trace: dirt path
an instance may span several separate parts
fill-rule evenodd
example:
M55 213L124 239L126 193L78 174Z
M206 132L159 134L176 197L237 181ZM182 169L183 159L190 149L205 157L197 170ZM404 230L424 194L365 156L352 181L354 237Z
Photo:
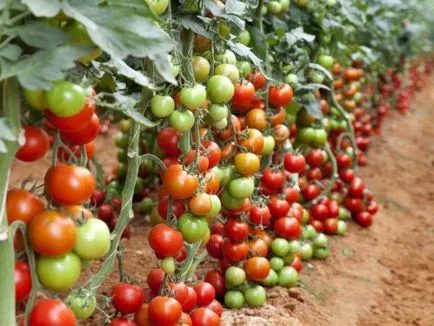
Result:
M275 325L333 325L337 326L410 325L434 326L434 128L434 76L428 87L415 98L412 112L406 118L393 111L384 124L383 135L373 140L368 156L369 166L361 170L361 174L381 205L373 226L366 230L350 222L348 234L344 238L330 239L333 254L325 261L306 265L301 277L303 282L302 288L291 289L275 288L268 291L269 299L264 307L254 310L247 308L236 311L225 311L224 318L228 325L270 326ZM155 264L146 240L148 229L141 221L137 221L130 241L126 243L125 269L144 285L147 273ZM16 163L12 180L15 185L30 173L37 178L42 178L49 161L45 160L35 165ZM98 141L97 152L106 169L110 169L114 159L114 147L107 146L110 136ZM118 281L114 271L102 288L105 293ZM101 325L99 319L89 320L87 325Z

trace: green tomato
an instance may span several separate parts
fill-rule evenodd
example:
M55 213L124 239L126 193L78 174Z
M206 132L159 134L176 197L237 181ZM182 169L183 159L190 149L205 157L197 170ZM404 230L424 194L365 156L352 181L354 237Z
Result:
M295 115L287 114L287 118L286 118L288 125L291 125L296 123L297 116Z
M84 289L79 290L75 291L67 297L66 302L68 306L74 313L77 319L84 320L88 318L92 315L96 308L96 300L95 296L91 291Z
M340 207L339 210L339 214L338 218L341 220L347 220L349 218L350 214L348 210L344 207Z
M289 242L290 249L289 250L290 253L294 253L298 252L301 246L300 242L297 240L293 240Z
M313 250L312 246L308 243L306 243L302 245L300 249L301 258L303 261L308 260L312 258Z
M154 201L152 198L148 197L144 198L143 198L137 206L138 210L141 214L148 214L151 212L154 205Z
M292 101L292 102L285 106L285 109L288 114L296 115L302 108L302 105L296 102L297 101Z
M223 119L228 117L228 115L229 111L227 106L223 104L212 104L208 109L208 113L212 120L217 121L219 121Z
M246 280L246 272L242 268L234 266L230 266L225 272L225 279L228 283L230 285L236 287L234 286L239 286L243 284Z
M262 149L260 154L263 155L269 155L273 153L275 146L275 140L273 136L271 135L267 135L269 136L264 136L264 146Z
M123 163L119 163L117 167L116 168L115 173L118 179L122 180L125 179L125 178L127 174L128 165Z
M265 289L261 286L260 285L256 285L252 287L251 287L244 291L244 294L246 302L249 306L254 307L259 307L263 305L265 303L266 299L266 293Z
M322 233L320 233L313 239L312 243L315 249L316 248L324 248L328 246L328 240L326 235Z
M332 69L333 67L334 62L334 58L333 57L328 55L323 54L319 56L318 60L318 64L319 64L324 67L328 69Z
M252 68L251 64L247 61L241 61L237 63L237 66L239 70L241 75L244 76L245 76L251 73L252 72Z
M228 121L227 118L224 118L218 121L216 121L212 123L212 127L216 128L217 130L221 130L225 129L228 125Z
M232 51L228 50L226 50L224 51L226 52L217 54L215 58L215 61L219 63L226 63L235 65L237 62L236 56L235 55Z
M201 56L193 56L192 61L194 76L195 80L198 82L203 82L207 80L211 69L209 61L205 58Z
M227 308L232 309L238 309L242 307L244 303L245 299L243 293L239 291L229 291L225 294L224 299L224 303Z
M148 5L153 13L157 16L159 16L163 14L167 9L168 8L169 0L145 0Z
M119 127L122 133L128 133L130 129L131 125L131 120L129 119L122 119L119 123Z
M330 130L335 131L339 129L340 127L340 125L338 121L334 119L329 119L329 126Z
M69 117L74 115L78 113L83 107L85 103L86 99L86 93L84 89L80 86L75 84L68 81L59 81L53 83L53 87L46 94L46 99L48 106L49 110L58 116L63 117Z
M229 102L232 98L234 94L234 87L231 80L227 77L222 75L215 75L209 79L207 83L207 92L209 99L210 97L211 102L220 104Z
M241 178L237 178L232 180L229 184L228 188L229 194L233 197L237 199L244 199L251 196L253 193L255 189L254 178L243 177Z
M111 242L110 237L110 231L106 223L100 219L94 218L90 218L77 228L77 236L75 245L73 250L80 258L88 260L98 259L104 257L109 251Z
M175 272L176 268L175 261L173 257L167 257L160 261L160 268L167 274L172 274Z
M339 222L338 220L337 233L339 235L343 235L347 232L348 226L347 228L347 223L344 221L340 220Z
M217 31L219 35L226 39L227 38L229 37L231 30L229 26L223 21L219 21L217 24Z
M193 110L198 108L201 107L206 100L207 95L206 90L204 86L200 84L196 84L196 85L190 88L183 88L180 93L180 100L182 104L188 108Z
M270 260L270 265L273 270L277 272L281 270L284 266L285 264L282 258L278 257L272 257Z
M193 243L198 241L203 240L209 230L208 224L205 218L196 217L188 213L184 213L178 220L178 228L180 232L181 232L183 236L185 241L189 243Z
M220 185L222 181L224 176L224 170L218 166L216 166L211 169L215 174L216 175L219 182Z
M24 97L27 103L34 108L41 111L47 109L48 105L46 101L46 95L45 91L41 90L32 90L24 89L23 91Z
M270 13L275 15L281 12L282 10L282 4L278 1L270 1L268 5L268 10Z
M311 144L314 140L316 136L316 134L315 129L308 127L306 128L300 128L297 133L297 137L302 143L307 144Z
M281 8L282 6L281 12L285 12L289 9L290 5L290 0L280 0Z
M310 217L308 211L305 209L303 209L303 213L301 221L302 225L307 225L307 224L309 221Z
M152 99L151 102L151 110L154 115L159 118L165 118L169 116L173 112L175 108L175 104L173 98L170 96L155 95Z
M251 40L251 36L248 30L242 30L239 35L236 37L236 41L239 43L244 44L242 45L248 46Z
M81 269L81 263L80 259L75 253L70 252L64 255L51 257L43 256L39 256L36 261L36 268L39 280L46 288L54 291L59 292L69 289L76 283L80 275Z
M324 82L325 78L324 74L321 73L321 72L313 70L311 70L308 76L310 80L314 83L321 84Z
M293 253L289 253L283 257L284 264L286 265L290 265L293 261L295 257L295 254Z
M80 57L77 61L84 63L88 63L93 60L97 58L101 55L102 51L100 48L96 47L91 39L88 34L85 26L76 21L73 21L65 25L64 31L73 36L72 37L72 44L81 44L91 46L94 48L85 55Z
M214 195L209 196L211 197L212 205L210 210L205 216L205 217L208 221L214 218L220 213L222 205L221 204L220 198L216 195L212 194Z
M175 129L181 132L185 132L191 130L194 124L195 118L194 119L194 114L190 111L189 110L181 111L176 110L170 115L169 119L170 125Z
M223 64L219 64L215 69L215 75L220 75L228 77L231 81L233 83L237 82L240 78L240 75L239 70L234 64L230 64L224 63Z
M177 77L179 75L180 71L180 65L175 63L172 57L170 56L169 55L169 59L171 66L171 70L173 77Z
M313 141L313 145L315 145L318 147L322 146L326 141L328 136L327 132L323 129L316 129L315 132L315 137Z
M229 192L226 189L221 195L220 199L221 199L222 206L226 208L227 209L237 209L241 207L244 203L244 198L242 199L235 198L231 196Z
M278 281L278 276L275 270L274 269L270 269L268 276L264 279L260 281L261 284L267 287L270 287L276 285Z
M301 7L305 8L309 6L311 2L311 0L296 0L296 4L300 7Z
M296 285L299 278L298 272L293 267L285 266L278 274L279 279L278 280L279 285L288 288L293 287Z
M359 104L362 101L363 97L362 93L358 92L354 95L354 97L353 98L355 102Z
M128 134L120 132L115 137L115 142L116 146L117 146L122 149L127 149L128 145L129 145L129 141Z
M123 163L127 163L128 159L127 152L127 150L120 148L119 149L117 153L117 159L118 161Z
M272 243L271 247L273 254L274 254L280 257L282 257L289 253L290 247L289 243L286 239L282 238L277 238L272 241Z
M145 187L145 182L141 177L137 177L134 189L134 194L136 195L140 195L142 194Z
M220 185L223 186L227 186L233 177L233 176L235 173L235 169L233 165L229 165L221 168L223 175L222 179L220 181Z
M325 259L329 256L330 252L330 249L327 247L323 248L315 248L313 252L313 257L320 259Z
M285 78L285 82L289 84L291 87L295 87L298 83L298 76L295 74L288 74Z
M328 8L329 7L334 7L336 5L337 1L335 0L327 0L326 4Z
M307 225L303 227L302 238L304 240L310 240L316 237L317 236L317 232L315 228L311 225Z

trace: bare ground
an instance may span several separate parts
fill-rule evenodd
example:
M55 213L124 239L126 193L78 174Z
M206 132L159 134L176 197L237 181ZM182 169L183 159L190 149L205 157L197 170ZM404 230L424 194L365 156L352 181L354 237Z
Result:
M374 139L368 154L368 166L361 169L360 173L380 204L380 211L375 217L375 224L370 229L363 229L351 222L346 236L331 239L332 255L325 261L316 261L306 266L301 275L302 287L288 290L278 287L268 290L268 302L260 309L245 308L237 311L224 311L224 319L228 325L270 326L275 325L334 325L338 326L411 325L434 326L434 128L434 78L430 79L429 86L414 98L411 113L404 117L393 111L383 125L383 134ZM138 217L132 232L131 240L123 242L125 249L125 269L141 283L145 285L147 272L156 265L147 242L148 229L145 225L143 217ZM17 185L28 174L41 180L50 161L46 158L37 164L16 163L11 180L12 185ZM108 146L112 138L110 134L98 140L96 153L108 172L115 159L114 147ZM117 273L115 270L100 291L108 293L117 280ZM96 317L86 325L101 325L100 319ZM97 261L91 270L95 270L100 265Z

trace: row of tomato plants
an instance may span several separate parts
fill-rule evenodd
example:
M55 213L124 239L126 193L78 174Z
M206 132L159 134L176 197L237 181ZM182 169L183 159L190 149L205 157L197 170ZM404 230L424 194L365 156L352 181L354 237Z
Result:
M116 138L118 165L104 181L95 153L94 141L101 129L100 117L106 116L107 109L115 109L116 96L72 81L72 77L52 84L49 90L24 88L19 94L15 79L3 82L2 99L9 111L6 115L16 127L20 125L19 106L21 94L30 110L24 112L24 140L15 155L18 160L33 162L43 157L52 145L51 163L42 185L25 180L22 188L7 191L4 209L10 226L0 241L14 239L15 261L15 300L7 299L18 312L18 321L32 325L75 325L78 319L87 319L98 309L103 320L111 325L220 325L223 308L241 308L244 304L257 308L266 302L266 287L278 285L290 288L297 285L304 262L312 258L325 259L330 253L327 235L344 235L349 218L366 228L371 225L378 206L362 179L357 176L357 167L367 164L365 154L372 135L380 132L381 122L392 105L405 112L414 93L422 84L431 66L423 57L401 61L398 68L381 69L365 58L348 58L338 63L328 48L332 35L319 31L321 49L302 47L295 51L302 58L308 52L312 63L298 67L279 62L278 28L265 45L264 65L259 65L251 52L245 60L231 45L257 48L258 37L251 28L232 35L229 19L218 11L223 8L229 12L229 4L220 2L205 15L209 20L217 17L213 40L184 26L174 38L181 40L182 50L175 51L170 73L179 80L179 89L167 84L156 90L146 87L141 90L140 101L146 112L122 110L111 115L122 131ZM149 271L146 288L139 286L123 271L120 238L130 238L130 222L136 214L150 214L152 227L149 234L149 244L155 253L159 267ZM332 0L313 5L308 1L291 2L282 0L252 5L256 21L248 22L265 35L272 21L290 15L289 8L302 11L317 20L319 12L341 6ZM48 22L71 34L75 43L95 46L84 26L61 13ZM121 282L113 288L110 299L96 292L118 261ZM208 255L218 262L215 269L208 271L202 282L194 272ZM157 1L149 4L154 15L165 15L173 24L169 2ZM98 48L77 59L90 71L103 52ZM93 260L101 260L98 271L76 288L83 270L91 268ZM309 43L312 36L299 30L286 38ZM284 74L278 83L272 74L278 65ZM11 250L2 245L2 259L10 260ZM191 3L185 11L199 12ZM10 311L1 318L10 324ZM148 69L149 77L157 78L152 69ZM14 286L5 277L4 284Z

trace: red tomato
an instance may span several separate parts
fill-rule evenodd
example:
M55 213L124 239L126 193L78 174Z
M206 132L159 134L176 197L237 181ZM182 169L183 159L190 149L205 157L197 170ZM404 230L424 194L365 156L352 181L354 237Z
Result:
M318 186L311 184L309 185L307 185L302 191L303 197L305 201L310 201L317 197L320 193L320 190Z
M329 218L325 220L323 224L324 226L324 232L327 234L335 234L337 233L338 223L338 219L334 218Z
M266 258L262 257L252 257L247 260L244 265L244 269L246 273L248 279L252 281L260 281L266 278L268 275L270 271L270 264L268 260Z
M75 158L80 159L81 157L81 149L80 145L74 145L70 146L64 145L69 148L70 152L62 146L58 149L57 155L58 159L62 161L67 162L70 160L70 153L71 151L72 152ZM95 149L95 145L94 141L92 141L84 145L87 158L92 159L94 155Z
M66 132L61 132L61 137L64 142L71 145L83 145L90 142L95 139L99 132L101 127L100 125L100 121L97 115L94 113L92 116L91 120L84 129L76 131Z
M30 293L32 287L32 283L30 271L29 267L27 262L23 261L16 261L15 264L14 278L15 280L15 298L18 302L26 299Z
M182 304L182 311L186 313L188 313L196 306L197 300L197 296L196 292L192 287L188 287L188 293L187 297Z
M157 136L157 142L160 148L166 155L173 156L177 156L181 155L181 151L178 145L181 135L181 133L176 130L175 129L170 127L165 127L167 128L162 129Z
M289 240L296 240L300 238L302 232L302 228L298 220L295 218L281 217L283 218L280 218L275 222L274 229L277 235L285 238Z
M112 303L116 310L123 314L128 314L136 312L144 302L145 296L144 290L138 286L125 283L121 283L116 285L112 291Z
M163 186L171 196L175 199L187 199L193 195L196 191L199 185L197 177L189 174L183 170L181 165L172 165L164 172L163 179Z
M276 218L283 217L284 217L288 214L290 207L289 203L285 200L277 197L272 197L269 202L268 205L271 215Z
M184 245L183 237L181 233L177 230L165 224L156 224L151 230L148 236L148 238L150 245L156 252L159 257L174 257L180 252Z
M306 162L312 167L318 167L322 165L323 163L324 157L321 149L314 149L309 152L306 157Z
M293 261L292 261L290 266L297 270L297 272L301 272L302 268L303 268L303 264L301 259L297 256L294 256L294 257Z
M299 191L297 188L293 187L287 187L285 193L286 191L286 198L285 196L286 201L290 204L295 203L299 198Z
M270 223L271 215L269 207L264 205L265 206L255 206L251 207L249 217L251 222L257 225L261 225L266 226Z
M256 91L254 86L251 82L247 81L243 81L242 83L236 85L235 88L234 94L232 98L232 105L236 111L242 113L247 111L251 108L251 104L255 96L255 91Z
M189 294L187 285L184 284L186 283L171 283L169 284L174 293L174 298L181 303L181 306L187 299Z
M49 137L47 133L42 129L38 127L34 126L24 126L25 143L20 147L16 153L16 158L22 161L29 162L35 161L41 158L45 155L49 148Z
M197 296L197 305L200 306L205 306L211 303L215 298L215 290L213 286L210 283L206 282L200 282L193 288L196 292Z
M262 178L261 180L264 185L269 188L274 189L280 189L283 185L285 176L284 175L281 170L274 170L270 168L265 168L263 172Z
M236 243L232 243L229 241L225 241L222 248L223 256L227 258L232 262L237 262L241 261L247 257L249 248L248 249L248 245L246 242Z
M322 204L317 204L312 207L312 211L311 212L314 219L321 221L325 221L326 219L330 217L330 213L329 209L326 205Z
M223 308L219 301L218 301L215 299L205 307L213 311L220 317L221 317L223 310Z
M288 104L292 101L293 96L293 92L292 87L285 83L282 84L278 86L280 87L271 86L269 89L269 98L270 104L276 107L284 106Z
M218 234L212 234L206 245L207 250L209 255L217 259L221 259L223 255L222 254L222 246L224 242L222 235Z
M220 319L218 315L212 310L204 307L196 309L190 314L190 317L192 321L192 325L195 326L220 326Z
M26 190L18 189L13 189L8 191L6 201L6 211L9 224L17 220L22 221L27 224L31 221L32 218L39 214L43 212L45 208L43 201L39 197L32 193Z
M181 216L186 210L183 201L179 200L172 200L172 214L177 218ZM159 215L165 219L167 215L168 206L169 202L169 197L167 196L162 198L161 198L158 203L158 211Z
M214 287L215 291L217 297L221 297L224 295L225 291L225 282L224 277L221 272L214 270L210 270L207 274L204 280L209 283Z
M365 188L365 185L362 179L358 177L355 177L351 182L351 183L348 188L348 192L351 197L360 198L363 196L363 192Z
M108 326L138 326L135 322L125 317L119 317L112 319Z
M292 173L300 173L304 171L305 167L305 159L303 155L289 152L285 154L284 161L284 165L286 170Z
M164 276L164 272L162 269L158 268L151 270L148 274L147 278L147 282L152 291L157 292L159 291L161 286L163 282Z
M55 203L65 205L78 205L83 203L90 199L95 189L95 182L94 178L88 169L75 165L68 165L63 163L59 163L55 166L50 168L45 175L45 189L48 194Z
M214 142L206 140L202 142L202 145L205 149L205 154L209 161L209 164L208 169L211 169L219 163L221 158L221 150L219 146Z
M366 227L372 225L373 221L372 215L368 212L361 212L356 215L356 220L361 226Z
M265 86L266 82L266 78L258 71L256 71L256 72L248 74L246 77L246 79L252 82L256 90L257 90Z
M350 169L345 169L339 173L339 176L342 181L346 183L350 183L355 178L355 174L354 170Z
M237 242L243 241L248 235L249 233L249 226L248 224L244 222L240 222L234 219L230 219L226 222L225 227L225 234L228 238L230 241Z
M61 301L57 299L43 299L38 302L33 308L30 315L29 326L76 326L76 319L74 314L72 310L65 304Z

